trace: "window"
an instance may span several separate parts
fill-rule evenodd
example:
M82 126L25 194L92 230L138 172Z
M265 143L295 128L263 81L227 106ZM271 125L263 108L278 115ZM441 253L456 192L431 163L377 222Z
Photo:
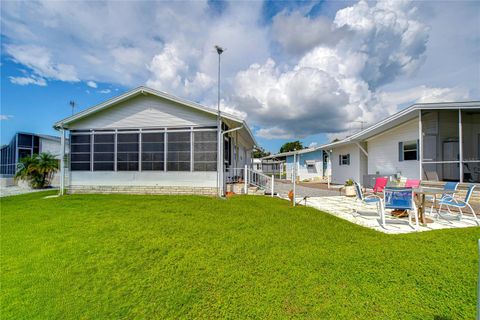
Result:
M142 171L164 171L164 133L142 133Z
M413 141L399 142L399 161L419 160L418 159L418 151L417 153L418 147L418 141L416 140L411 140Z
M305 162L308 174L309 173L317 173L316 167L316 163L315 160L305 160Z
M33 139L32 135L22 134L18 134L18 147L22 147L29 148L33 147L32 145Z
M217 165L217 131L205 131L203 132L194 132L194 171L216 171Z
M93 171L113 171L114 167L115 135L113 134L94 134L94 138L93 143L94 143L93 166Z
M71 145L71 171L90 171L91 151L91 144L90 146L91 136L89 135L71 135L70 139Z
M139 171L139 133L118 133L117 138L117 171Z
M339 164L340 166L345 165L350 165L350 154L346 154L344 155L339 155Z
M224 151L223 149L224 155L224 160L225 164L231 165L232 159L232 151L231 153L232 145L232 141L231 137L224 137Z
M167 165L167 171L190 171L190 159L191 155L190 153L191 149L190 140L190 132L169 132L167 135L168 142Z

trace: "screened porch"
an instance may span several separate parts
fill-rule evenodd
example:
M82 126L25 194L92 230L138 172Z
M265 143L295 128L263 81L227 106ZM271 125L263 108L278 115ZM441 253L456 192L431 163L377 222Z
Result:
M422 110L421 115L421 128L422 136L420 165L423 173L423 180L432 181L455 181L467 183L480 183L480 109L451 109L449 110Z

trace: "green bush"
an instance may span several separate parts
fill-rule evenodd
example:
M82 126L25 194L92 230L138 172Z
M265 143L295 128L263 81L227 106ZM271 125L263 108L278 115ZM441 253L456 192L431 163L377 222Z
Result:
M48 153L42 153L38 154L35 154L30 157L26 157L21 159L17 167L17 172L15 176L16 179L27 181L32 188L38 189L43 188L50 185L54 174L58 171L59 167L58 161L52 154Z

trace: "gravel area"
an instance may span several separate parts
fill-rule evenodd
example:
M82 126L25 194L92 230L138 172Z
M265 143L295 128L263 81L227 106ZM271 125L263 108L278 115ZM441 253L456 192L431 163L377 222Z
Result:
M1 187L0 190L0 197L4 197L17 195L29 193L36 192L51 190L58 190L58 188L53 188L37 189L33 189L26 187L12 186L10 187Z

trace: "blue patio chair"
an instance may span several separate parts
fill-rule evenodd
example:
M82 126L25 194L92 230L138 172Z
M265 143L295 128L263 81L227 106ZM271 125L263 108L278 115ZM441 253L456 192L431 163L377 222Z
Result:
M439 203L440 204L439 211L439 216L443 205L445 205L451 214L450 207L458 208L459 212L459 220L461 220L463 215L462 209L467 208L469 208L471 211L477 224L479 224L479 222L475 212L472 207L469 203L471 196L472 196L475 185L473 185L473 184L469 186L464 200L458 200L453 197L446 197L442 199Z
M408 210L408 223L413 229L418 230L419 226L418 211L414 199L414 194L412 188L385 188L384 191L384 204L383 213L386 209L399 210ZM412 211L415 218L415 226L412 224L411 215Z
M382 221L382 226L386 225L385 224L385 217L383 209L383 202L382 198L377 195L372 195L364 196L360 185L356 182L354 182L355 189L357 198L356 199L367 205L371 205L375 204L377 208L377 211Z
M435 203L435 200L440 201L453 198L454 196L454 191L456 191L459 183L457 182L446 182L443 189L445 191L450 191L452 192L442 194L441 198L440 199L436 199L432 196L427 196L428 200L432 201L432 205L430 209L430 214L432 217Z

